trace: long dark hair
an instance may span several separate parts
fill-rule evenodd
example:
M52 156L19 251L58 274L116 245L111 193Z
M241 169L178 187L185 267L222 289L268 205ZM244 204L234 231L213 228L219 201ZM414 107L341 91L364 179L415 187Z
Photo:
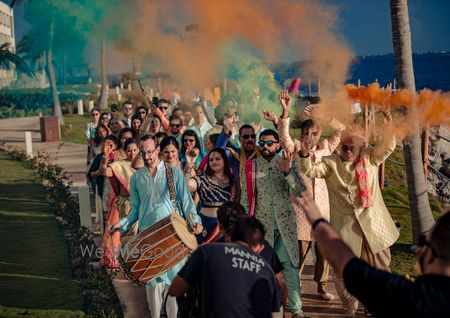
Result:
M107 131L107 135L109 134L109 130L107 126L105 124L101 124L99 123L96 128L95 133L95 135L93 141L96 146L98 146L102 141L103 143L104 138L99 135L99 129L102 128Z
M131 128L127 127L123 128L122 128L119 133L119 137L118 139L119 143L118 145L118 149L123 147L121 146L123 146L121 142L122 135L128 132L130 132L132 134L132 138L135 138L135 133Z
M183 134L181 139L182 143L181 148L181 153L184 155L186 153L186 149L184 141L185 136L187 136L194 137L195 141L195 145L194 147L200 150L202 149L200 143L199 139L195 131L193 130L186 130Z
M209 164L209 156L214 152L215 152L219 153L222 158L224 162L224 174L228 177L229 181L229 184L231 187L234 181L234 175L232 174L230 161L227 156L225 150L224 150L220 148L214 148L208 153L207 160L208 160L205 171L205 174L212 177L214 173L210 167Z
M160 151L162 152L165 147L172 144L173 145L175 146L177 150L179 150L179 146L178 142L175 137L171 136L168 136L164 138L159 145Z

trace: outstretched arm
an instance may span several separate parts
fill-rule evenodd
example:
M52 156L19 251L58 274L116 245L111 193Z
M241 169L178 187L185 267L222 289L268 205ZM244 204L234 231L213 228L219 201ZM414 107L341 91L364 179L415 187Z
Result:
M378 166L379 165L388 158L391 153L395 150L396 144L395 136L392 130L392 115L388 112L384 114L384 122L386 134L385 132L383 140L378 146L373 149L370 155L370 159L371 163Z
M332 171L330 167L323 161L316 163L312 162L310 154L312 146L312 142L310 137L303 137L300 143L302 147L298 153L298 165L299 171L309 177L314 178L326 178L331 175Z
M294 141L292 139L289 132L290 119L289 118L289 112L291 105L291 99L287 91L283 90L285 91L281 91L278 97L280 104L282 108L282 115L281 115L277 126L279 131L280 139L280 146L290 154L300 151L300 145L298 140Z

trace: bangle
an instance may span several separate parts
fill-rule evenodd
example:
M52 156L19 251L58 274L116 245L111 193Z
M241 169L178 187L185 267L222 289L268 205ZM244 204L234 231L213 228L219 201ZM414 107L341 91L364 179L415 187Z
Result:
M312 223L312 229L314 232L316 228L320 223L324 223L329 224L329 222L327 220L323 218L320 218L318 219Z
M184 170L184 171L186 174L190 174L193 168L194 167L188 167L186 166Z

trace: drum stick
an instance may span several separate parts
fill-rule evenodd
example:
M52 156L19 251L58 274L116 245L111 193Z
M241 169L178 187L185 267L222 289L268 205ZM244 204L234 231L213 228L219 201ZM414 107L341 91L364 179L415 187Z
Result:
M140 87L142 92L146 92L146 91L141 82L138 78L137 81Z

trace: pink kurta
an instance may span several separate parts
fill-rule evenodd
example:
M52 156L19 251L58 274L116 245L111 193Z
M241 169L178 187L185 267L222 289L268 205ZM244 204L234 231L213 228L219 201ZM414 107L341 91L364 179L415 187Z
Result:
M303 174L300 174L304 182L306 187L313 197L322 214L322 217L328 220L330 219L330 212L328 192L325 180L320 178L310 178ZM316 163L321 162L322 157L331 155L340 143L341 132L345 129L345 125L334 119L330 122L330 126L334 129L334 133L329 138L321 139L316 147L311 153L311 159ZM311 226L301 206L290 195L296 216L297 230L297 239L305 241L313 241ZM280 119L278 125L281 147L291 153L296 153L300 151L301 145L299 140L292 140L289 133L289 127L290 119Z

